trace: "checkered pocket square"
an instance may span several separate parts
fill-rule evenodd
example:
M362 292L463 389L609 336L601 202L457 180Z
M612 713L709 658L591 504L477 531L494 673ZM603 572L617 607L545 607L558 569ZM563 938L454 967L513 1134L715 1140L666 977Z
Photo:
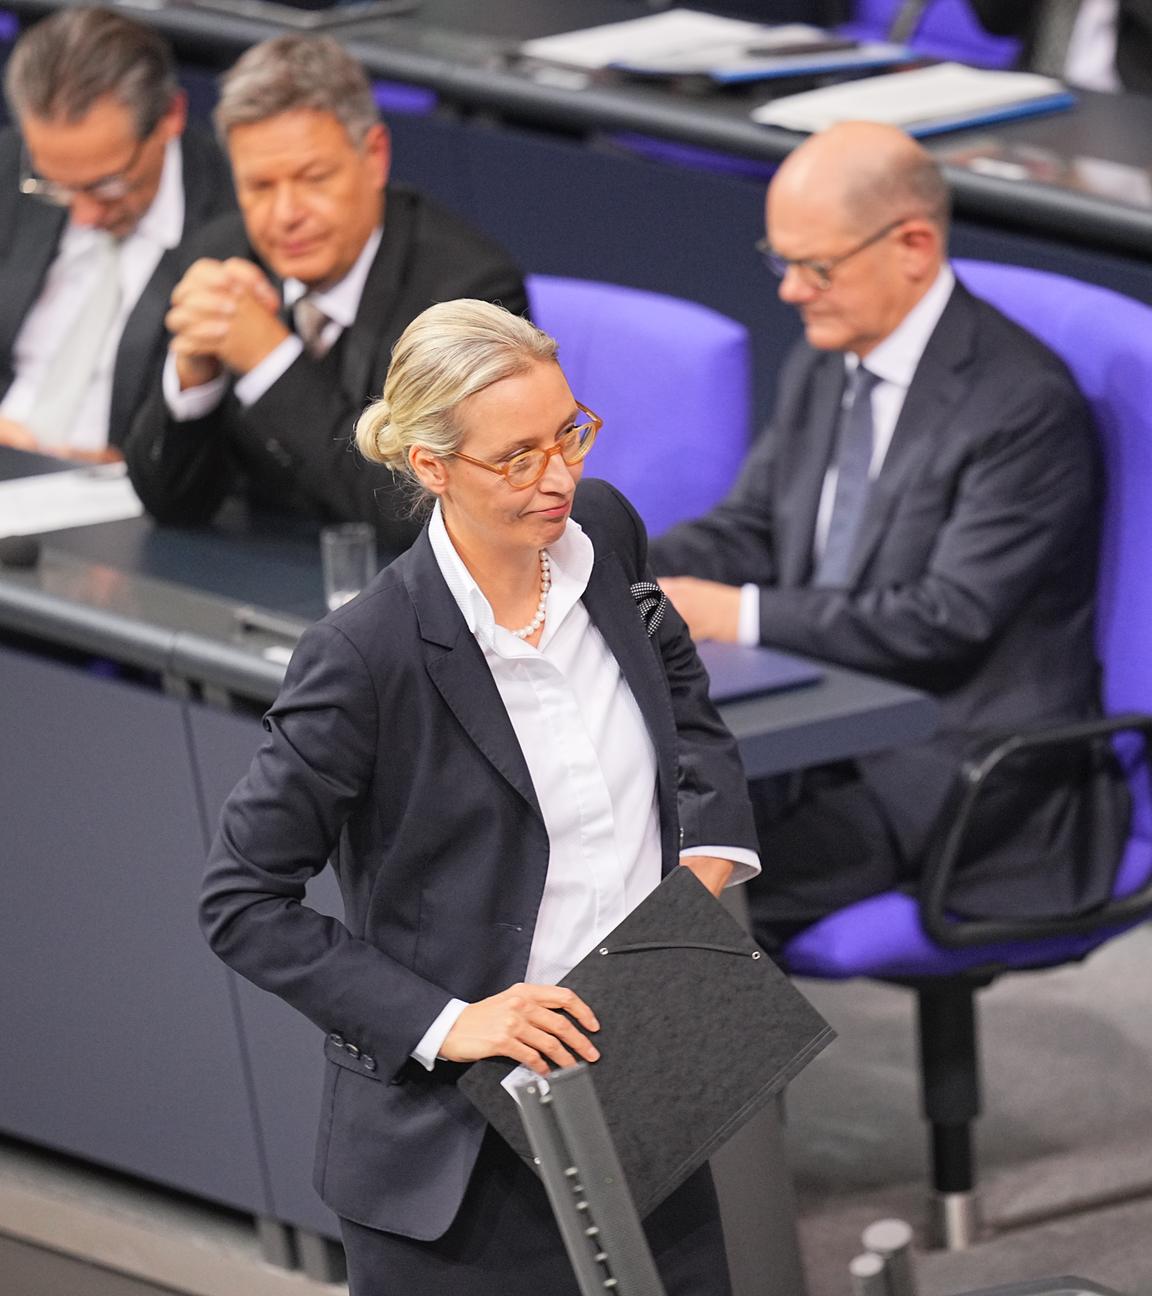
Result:
M668 598L657 583L649 581L639 581L631 585L631 592L645 625L648 638L655 635L663 619L668 603Z

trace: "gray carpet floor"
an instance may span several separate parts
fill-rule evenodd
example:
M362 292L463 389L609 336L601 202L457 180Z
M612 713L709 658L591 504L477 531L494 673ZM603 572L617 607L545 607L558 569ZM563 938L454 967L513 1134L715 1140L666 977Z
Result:
M1049 972L1004 977L979 998L985 1108L976 1142L989 1236L964 1254L921 1250L916 1265L923 1296L935 1296L1058 1274L1076 1273L1130 1296L1152 1296L1152 928L1143 927L1102 949L1083 964ZM841 1036L791 1087L788 1104L788 1144L798 1195L810 1296L847 1296L847 1263L859 1250L860 1231L875 1219L896 1215L914 1225L921 1247L929 1241L925 1131L919 1115L912 995L898 988L865 982L831 983L804 981L802 988Z

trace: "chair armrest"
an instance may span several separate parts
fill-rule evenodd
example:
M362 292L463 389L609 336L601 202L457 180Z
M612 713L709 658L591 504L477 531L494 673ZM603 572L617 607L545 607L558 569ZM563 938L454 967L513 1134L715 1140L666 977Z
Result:
M1090 912L1069 918L971 919L947 915L945 905L947 893L979 800L993 772L1008 758L1028 750L1087 747L1123 732L1140 733L1145 740L1142 760L1146 769L1152 734L1152 715L1131 713L1079 723L1012 735L998 743L978 760L968 761L962 766L950 806L940 818L952 820L928 858L921 882L919 901L922 925L935 942L947 948L961 948L1004 941L1037 939L1063 935L1082 935L1139 918L1152 909L1152 880L1125 898L1108 902Z

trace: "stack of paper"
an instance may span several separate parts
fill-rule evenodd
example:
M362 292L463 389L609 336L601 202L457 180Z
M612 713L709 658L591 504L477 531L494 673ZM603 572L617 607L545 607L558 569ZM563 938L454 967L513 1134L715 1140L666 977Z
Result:
M754 110L751 117L758 122L800 132L817 132L844 120L866 120L898 125L919 136L1070 107L1075 100L1058 80L1034 74L979 70L954 63L943 63L933 67L890 74L778 98Z
M130 518L142 514L143 507L126 475L124 464L117 463L17 479L0 483L0 536L27 535Z
M684 9L674 9L640 18L528 41L520 47L525 57L589 69L612 68L652 76L706 76L721 83L892 65L912 57L904 47L880 42L858 43L841 39L820 28L801 24L771 26Z

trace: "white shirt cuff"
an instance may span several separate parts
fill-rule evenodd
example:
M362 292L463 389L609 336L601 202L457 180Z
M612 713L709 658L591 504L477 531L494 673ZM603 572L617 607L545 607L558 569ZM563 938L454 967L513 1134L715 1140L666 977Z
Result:
M443 1008L412 1052L411 1057L429 1071L433 1069L442 1044L461 1013L469 1004L465 1001L453 998Z
M742 884L761 873L761 863L758 853L749 849L723 846L701 845L682 850L680 854L681 861L688 857L705 856L730 860L735 864L725 888Z
M741 585L738 627L738 643L747 646L756 646L760 644L760 588L754 584Z
M303 343L299 336L292 334L287 337L255 367L237 379L234 390L239 401L245 406L250 406L262 397L287 370L303 352Z
M177 422L186 422L205 417L216 409L226 393L228 379L225 373L207 383L196 387L181 389L174 355L170 350L166 356L162 377L162 390L169 414Z

